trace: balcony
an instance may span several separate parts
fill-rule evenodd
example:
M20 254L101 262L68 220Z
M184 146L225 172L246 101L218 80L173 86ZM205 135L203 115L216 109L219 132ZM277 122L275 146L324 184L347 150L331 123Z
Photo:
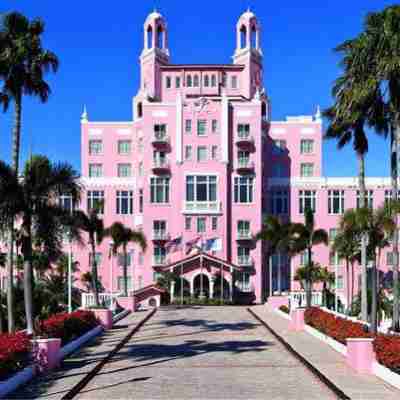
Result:
M240 241L246 241L251 240L253 239L252 234L250 230L245 229L243 230L238 230L237 235L237 240Z
M252 258L253 257L247 256L238 256L238 266L245 267L252 267L254 266L254 262Z
M152 265L156 267L159 266L164 266L168 264L168 262L166 256L153 256L153 261Z
M170 165L168 160L166 159L154 159L153 162L152 167L153 173L158 174L166 174L170 172Z
M236 136L235 142L237 146L244 147L253 147L254 145L254 138L250 133L246 134L241 133Z
M183 203L183 213L186 214L220 214L222 211L222 206L221 202L217 201L211 201L197 202L187 201Z
M166 230L153 230L152 235L152 240L155 241L169 241L171 236L170 235Z
M246 158L242 159L238 159L236 169L239 174L245 174L249 173L254 172L255 166L254 162Z
M154 147L164 147L169 145L170 141L170 139L166 132L154 132L153 134L152 143Z

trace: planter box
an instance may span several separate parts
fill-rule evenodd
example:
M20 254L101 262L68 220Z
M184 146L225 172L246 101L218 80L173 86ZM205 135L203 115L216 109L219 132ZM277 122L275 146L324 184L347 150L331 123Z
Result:
M311 335L327 344L335 350L345 356L347 355L347 350L346 346L330 337L324 334L312 327L306 324L304 330Z
M290 315L278 309L275 309L274 312L283 318L284 318L290 321L291 320Z
M108 309L91 309L91 310L100 321L100 322L103 327L103 328L107 330L112 328L113 322L112 311Z
M349 366L354 369L358 372L363 373L372 373L373 368L373 364L376 360L374 351L373 346L374 338L346 338L347 346L347 354L346 361Z
M59 366L60 361L60 357L61 339L57 338L48 338L44 339L36 339L32 341L34 348L34 354L35 360L40 369L46 370L53 369Z
M290 315L289 330L294 331L300 331L304 330L305 326L304 316L305 310L304 308L298 308L291 311Z

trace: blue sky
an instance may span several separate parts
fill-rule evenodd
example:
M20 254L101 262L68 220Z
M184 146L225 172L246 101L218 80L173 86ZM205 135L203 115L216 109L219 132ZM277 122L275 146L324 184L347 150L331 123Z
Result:
M58 54L60 61L60 71L49 79L53 92L48 103L43 105L34 99L23 99L22 159L26 158L30 148L36 153L48 154L52 160L69 160L78 170L80 166L80 115L85 102L91 120L131 120L131 99L137 90L139 79L138 58L143 45L143 23L147 15L156 6L167 20L169 32L169 45L172 63L229 63L235 47L235 25L240 14L250 5L262 24L262 45L264 56L264 84L272 100L272 120L284 119L286 115L313 114L318 103L323 107L329 106L331 84L338 74L338 58L332 50L340 42L355 35L361 30L363 18L367 12L381 9L393 2L382 0L309 0L305 2L286 1L244 0L217 1L209 0L183 2L179 0L135 1L121 0L113 2L107 1L1 0L0 13L17 9L29 17L41 16L46 22L45 46ZM351 148L338 152L334 142L325 142L324 147L324 175L343 176L356 174L356 160ZM373 176L388 175L388 142L371 134L370 153L367 158L367 174ZM0 114L0 159L10 160L13 113L11 109L7 114Z

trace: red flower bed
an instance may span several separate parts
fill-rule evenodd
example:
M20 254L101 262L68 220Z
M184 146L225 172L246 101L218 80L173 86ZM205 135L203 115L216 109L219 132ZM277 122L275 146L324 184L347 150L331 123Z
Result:
M346 338L367 337L372 337L373 335L365 331L362 324L344 319L317 308L310 308L305 311L305 322L319 331L346 345ZM400 374L400 336L395 336L380 334L375 336L374 344L374 348L376 355L377 361L381 364L395 372Z
M38 335L54 338L60 338L62 341L62 345L64 345L80 336L99 325L99 322L92 311L76 311L70 314L66 313L60 313L55 315L40 323Z
M25 367L29 362L30 357L31 343L29 337L24 333L19 332L14 334L0 334L0 380L4 380L17 371Z

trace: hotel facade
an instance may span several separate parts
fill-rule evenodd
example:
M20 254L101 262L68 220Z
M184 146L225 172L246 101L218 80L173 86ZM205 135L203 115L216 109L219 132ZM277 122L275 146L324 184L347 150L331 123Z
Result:
M217 277L223 275L222 288L226 296L247 295L252 301L261 302L278 289L296 291L301 288L292 280L296 269L306 261L302 255L290 258L283 255L274 256L270 271L266 256L267 246L252 239L261 228L264 217L270 213L297 222L304 222L304 209L311 207L315 212L316 226L328 230L331 240L335 235L339 219L345 209L357 207L357 178L327 178L322 175L322 122L320 112L312 116L287 117L285 121L271 121L270 100L263 86L263 56L261 48L261 27L255 15L249 10L239 17L236 27L236 45L232 64L171 64L166 21L158 12L151 13L144 23L143 50L140 56L140 86L132 101L133 119L125 122L93 122L85 110L81 118L81 133L82 183L84 190L80 207L86 211L100 204L105 227L118 220L134 229L141 229L147 238L148 247L145 253L133 245L129 247L129 271L128 284L131 290L144 288L154 283L163 270L183 275L187 289L193 295L203 294L210 297L218 295ZM106 239L97 249L98 272L105 290L115 292L122 288L122 259L109 257L110 242ZM347 281L343 262L325 244L314 248L314 260L336 272L337 292L345 304ZM378 206L390 195L389 178L367 178L368 201L371 206ZM90 248L73 247L74 260L79 262L79 275L90 268ZM392 254L389 248L382 256L381 269L389 272ZM202 251L188 252L188 243L200 245L211 244Z

